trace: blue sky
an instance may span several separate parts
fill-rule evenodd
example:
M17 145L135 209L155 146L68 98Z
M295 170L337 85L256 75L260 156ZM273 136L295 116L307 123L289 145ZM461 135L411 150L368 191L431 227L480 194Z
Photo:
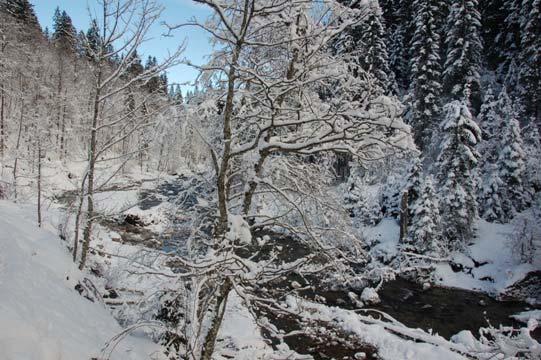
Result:
M156 24L150 34L152 40L144 44L141 48L141 56L144 62L149 54L160 59L168 55L168 51L173 51L186 38L187 44L184 56L195 64L199 64L205 61L205 56L209 54L211 50L207 34L200 29L192 28L182 28L174 32L172 37L163 37L162 34L167 31L164 26ZM92 9L96 0L31 0L39 20L43 28L48 27L52 31L52 20L54 11L57 6L68 13L77 29L86 31L90 23L89 8ZM180 23L194 17L203 20L211 13L207 8L188 0L155 0L164 6L164 10L162 14L162 20L172 24ZM169 83L183 83L193 81L197 75L197 71L183 64L168 70ZM184 90L189 89L190 85L183 85Z

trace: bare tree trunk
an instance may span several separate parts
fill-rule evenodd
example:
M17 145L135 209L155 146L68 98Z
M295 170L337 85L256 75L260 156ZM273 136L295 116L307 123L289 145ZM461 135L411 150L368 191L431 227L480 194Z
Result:
M94 204L93 200L94 188L94 180L96 159L97 143L97 129L99 117L100 103L101 79L102 74L101 63L98 71L97 84L94 99L93 116L91 134L89 154L88 180L86 197L87 199L87 215L86 224L83 233L83 242L81 258L79 268L82 270L85 266L90 243L94 218Z
M14 200L17 201L17 172L19 151L20 147L20 143L22 132L23 125L24 111L24 102L21 106L20 121L19 119L18 133L15 150L15 156L12 175L13 173L13 182Z
M228 87L225 107L224 110L224 123L223 127L224 147L222 155L222 159L217 178L218 206L219 210L219 218L217 227L215 233L216 237L221 237L227 230L228 215L227 204L227 174L229 170L229 164L231 153L231 142L232 136L231 125L231 121L233 113L233 101L235 93L236 69L242 46L242 43L237 43L233 55L228 75Z
M5 124L4 120L5 116L5 93L4 84L3 80L1 85L0 83L0 159L3 159L4 154L5 142Z
M408 220L409 222L408 215L408 192L407 190L403 192L401 203L400 216L400 242L404 241L407 235L408 229Z
M248 190L245 194L243 204L243 213L246 217L249 213L254 195L258 185L257 181L252 181L249 183ZM258 162L255 167L255 173L256 179L260 177L262 172L264 163L269 154L268 152L262 153Z
M63 160L66 154L66 148L65 144L66 136L65 138L66 124L66 110L67 106L66 101L66 90L64 90L63 98L63 102L61 114L60 145L60 159Z
M79 202L75 220L75 231L74 235L73 254L73 262L75 263L77 258L78 246L79 241L80 219L82 215L82 209L84 201L84 196L85 196L84 192L86 181L87 174L86 172L82 180L80 192L79 197Z
M42 189L42 179L41 175L42 159L42 151L41 142L38 138L38 166L37 187L38 194L37 205L37 210L38 226L41 227L42 225L41 201Z
M58 107L56 123L56 129L57 131L55 135L55 144L59 144L60 140L61 120L63 105L62 89L63 77L63 63L62 58L63 57L59 56L59 71L58 78L57 95Z
M6 137L5 130L5 80L1 80L0 89L0 159L3 159L5 146L5 135ZM2 33L2 43L0 51L4 54L4 51L7 45L4 35ZM0 62L0 73L4 73L4 65L1 59Z
M205 338L205 341L203 345L203 349L202 360L211 360L214 351L217 338L225 312L227 306L227 302L229 294L232 288L231 281L227 278L226 278L219 291L214 308L214 317L210 328Z

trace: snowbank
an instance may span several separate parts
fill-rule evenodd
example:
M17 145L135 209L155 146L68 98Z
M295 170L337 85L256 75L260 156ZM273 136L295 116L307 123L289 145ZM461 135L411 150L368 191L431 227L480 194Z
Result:
M454 272L448 263L441 263L436 266L436 278L440 284L446 286L486 292L492 294L498 294L507 287L523 279L528 272L536 270L534 266L527 264L518 264L513 257L509 239L509 235L514 231L512 224L496 224L480 220L478 224L478 236L467 249L468 257L461 253L451 254L451 259L454 263L462 265L467 271Z
M104 306L89 301L80 296L73 287L83 276L70 260L69 255L56 235L36 227L33 213L6 201L0 201L0 345L3 360L56 360L60 359L85 360L98 356L102 348L107 341L122 330ZM158 346L145 339L129 336L117 347L111 359L150 359L155 357Z

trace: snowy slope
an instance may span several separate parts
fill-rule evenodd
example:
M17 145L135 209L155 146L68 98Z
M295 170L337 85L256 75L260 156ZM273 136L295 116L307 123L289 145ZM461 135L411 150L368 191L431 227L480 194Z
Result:
M83 275L70 260L69 255L55 234L38 228L35 224L34 215L31 211L5 201L0 201L0 347L2 360L56 360L60 359L79 360L87 360L93 357L98 357L103 346L110 338L122 330L104 306L90 302L78 294L74 286ZM116 349L110 359L150 359L152 353L158 349L156 345L145 339L128 336Z

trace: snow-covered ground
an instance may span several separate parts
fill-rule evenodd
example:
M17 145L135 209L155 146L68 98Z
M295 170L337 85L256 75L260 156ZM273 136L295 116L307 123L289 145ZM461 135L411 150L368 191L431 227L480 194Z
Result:
M468 248L469 256L459 253L450 254L454 263L462 265L469 271L454 272L448 262L437 264L435 277L441 285L481 291L496 295L509 286L524 278L528 272L538 270L534 264L521 264L516 261L511 250L510 237L514 230L512 225L491 223L482 220L478 221L478 236ZM477 266L473 263L473 259L477 262Z
M17 205L7 201L0 201L0 347L2 360L20 360L87 359L98 356L109 339L123 330L103 303L88 301L73 288L84 278L89 276L101 292L106 288L129 289L140 298L149 299L158 291L176 286L174 273L166 266L167 255L142 246L123 244L119 241L120 235L99 224L95 225L88 266L101 273L102 278L80 272L73 263L65 243L56 235L61 222L74 222L51 202L47 202L44 208L44 229L38 229L35 217L35 205ZM513 230L511 226L490 224L480 221L479 225L479 238L467 249L469 257L458 253L449 255L449 260L472 270L454 272L447 261L436 265L436 280L442 285L497 293L522 277L535 267L516 264L509 249L508 234ZM305 311L304 316L337 324L350 333L379 348L379 357L385 359L459 359L464 357L458 352L467 352L472 348L463 344L469 337L464 335L454 344L437 336L399 326L395 329L427 340L422 342L405 339L389 328L396 325L371 321L355 312L318 304L302 304L290 302L291 310ZM229 301L215 356L217 360L232 358L244 360L255 359L307 359L291 351L284 345L277 350L272 348L262 336L252 314L246 308L239 297L233 294ZM96 204L100 213L111 215L122 213L136 215L152 231L159 233L166 229L171 204L164 202L148 210L142 210L138 205L140 187L155 187L158 181L154 173L121 177L114 184L120 191L109 191L96 194ZM375 227L364 229L365 239L374 245L370 251L379 258L390 259L397 255L399 230L395 220L385 219ZM160 347L152 342L140 331L120 342L112 354L112 359L158 359ZM127 325L139 318L145 320L146 303L131 308L120 307L112 313ZM76 187L64 172L53 176L58 184L54 189L47 189L46 199ZM535 313L518 315L525 321L539 316ZM34 194L28 193L25 199L32 200ZM482 265L476 267L471 258ZM130 300L128 296L120 300Z
M109 339L123 331L103 304L92 302L80 296L74 287L84 276L70 260L70 256L58 236L50 231L36 227L34 209L25 208L6 201L0 201L0 340L1 358L7 360L56 360L60 359L85 360L99 356L101 350ZM147 339L133 336L129 336L116 347L111 358L120 360L157 358L158 347Z
M501 293L504 289L525 277L528 272L541 269L535 264L520 264L515 258L511 250L510 237L514 230L512 225L491 223L481 220L477 223L478 235L468 247L465 252L456 252L450 254L442 261L434 263L435 269L434 279L438 285L485 292L494 295ZM398 254L399 238L399 227L395 219L384 219L377 226L364 229L364 235L369 242L375 244L371 249L371 253L382 259L391 259ZM462 266L462 271L453 271L451 264Z

